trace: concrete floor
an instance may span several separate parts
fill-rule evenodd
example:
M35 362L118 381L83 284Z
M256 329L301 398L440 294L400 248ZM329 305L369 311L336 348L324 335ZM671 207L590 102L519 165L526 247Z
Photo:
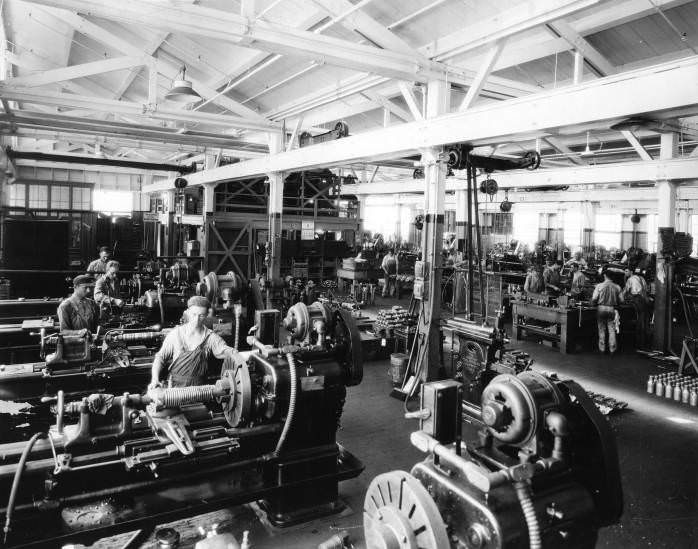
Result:
M515 347L528 351L535 360L534 368L557 372L560 376L573 378L586 388L629 403L629 410L610 416L617 437L625 497L625 511L620 524L601 531L598 547L611 548L665 547L682 549L698 548L698 409L649 395L645 392L647 375L666 371L659 364L632 352L611 357L589 352L564 356L556 350L531 342L522 342ZM416 422L403 419L403 402L387 397L391 387L388 375L389 361L365 363L363 384L349 390L338 441L364 462L366 468L361 477L340 484L340 494L349 507L344 513L285 530L272 529L257 519L253 509L247 506L201 516L177 525L178 530L192 532L182 536L186 546L193 546L195 535L191 526L219 522L223 531L231 531L240 538L242 530L249 529L254 548L261 549L281 547L297 549L310 549L342 529L347 529L356 548L363 548L362 510L364 494L370 482L377 474L396 469L408 470L424 456L409 444L409 433L416 428ZM390 305L380 299L378 306Z

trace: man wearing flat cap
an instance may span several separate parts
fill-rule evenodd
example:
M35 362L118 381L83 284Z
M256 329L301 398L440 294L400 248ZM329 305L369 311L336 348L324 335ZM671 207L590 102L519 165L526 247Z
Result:
M96 332L99 318L99 309L94 300L88 297L94 282L93 278L88 275L79 275L73 279L74 290L72 295L64 300L58 307L57 314L59 320L61 333L69 335L73 335L82 334L88 331L92 333Z
M104 246L100 248L99 258L91 262L87 268L87 272L92 273L106 273L107 269L107 265L109 261L110 255L110 251L108 247Z
M174 328L166 337L161 348L154 358L152 369L152 377L148 388L152 389L163 385L163 370L167 370L166 383L167 387L184 387L205 384L208 371L208 361L211 356L221 359L235 352L233 348L228 346L221 337L205 326L204 322L208 316L209 309L211 305L207 298L200 296L194 296L189 299L185 317L187 323Z

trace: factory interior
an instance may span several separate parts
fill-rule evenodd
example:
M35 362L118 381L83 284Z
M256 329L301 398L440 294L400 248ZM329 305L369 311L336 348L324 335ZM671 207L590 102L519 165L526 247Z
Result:
M168 549L487 549L698 548L698 55L698 0L1 0L0 21L0 548Z

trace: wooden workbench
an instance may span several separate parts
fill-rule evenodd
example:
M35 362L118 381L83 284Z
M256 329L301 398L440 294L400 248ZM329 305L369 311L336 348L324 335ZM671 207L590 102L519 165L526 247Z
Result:
M521 340L522 332L533 333L546 340L558 342L560 351L563 355L574 351L578 342L591 341L596 331L596 307L576 307L572 308L550 307L516 301L512 301L512 340L517 341ZM525 322L526 318L550 324L557 327L554 333L545 328L530 325Z
M345 289L345 281L349 280L350 281L359 283L368 282L375 282L384 276L383 270L374 269L356 270L337 268L337 277L338 293L344 293Z

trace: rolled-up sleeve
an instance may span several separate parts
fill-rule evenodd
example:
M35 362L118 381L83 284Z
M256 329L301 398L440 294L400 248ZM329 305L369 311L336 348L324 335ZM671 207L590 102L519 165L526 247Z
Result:
M155 360L158 360L162 365L169 363L173 357L175 349L176 335L176 330L172 330L171 332L167 334L160 349L155 356Z
M208 338L206 343L211 354L217 358L222 359L226 357L233 350L232 347L228 346L222 338L217 334L211 333Z
M59 306L57 310L57 314L61 331L69 330L73 330L73 325L72 318L70 314L69 307L66 302L62 302Z
M101 303L101 301L105 299L103 298L107 297L106 278L101 276L96 282L95 286L94 295L94 299L97 303Z

